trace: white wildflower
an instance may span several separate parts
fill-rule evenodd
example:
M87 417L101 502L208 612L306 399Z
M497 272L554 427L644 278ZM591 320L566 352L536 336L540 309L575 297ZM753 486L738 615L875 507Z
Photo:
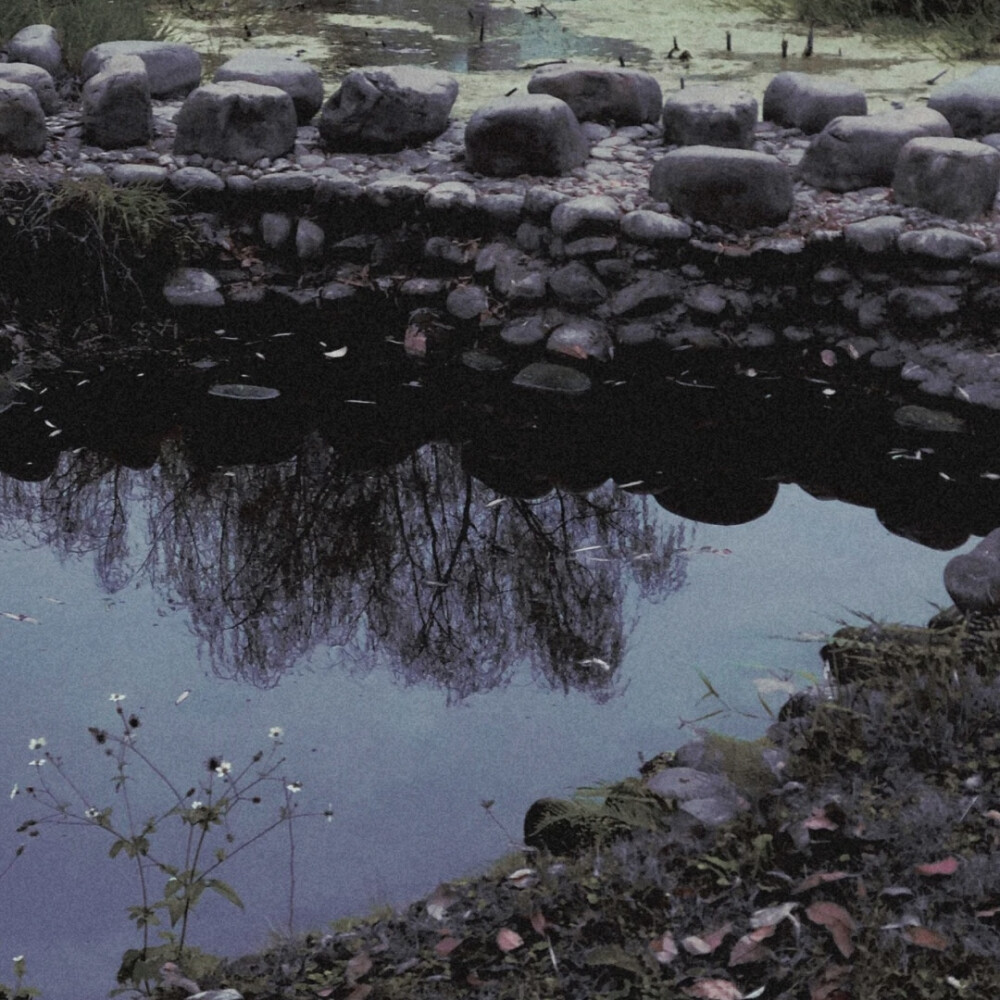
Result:
M14 799L18 795L19 791L19 787L18 783L15 783L12 788L10 795L10 799Z
M269 738L273 740L279 740L283 734L283 728L279 726L273 726L269 728L268 733Z
M116 703L125 700L126 696L125 694L117 693L112 693L109 698L110 702Z
M29 740L29 750L36 750L45 747L47 742L45 737L39 737L37 738L33 738Z
M85 810L84 814L87 819L95 820L101 815L98 809L94 807L90 807Z
M201 800L195 800L191 802L190 808L193 810L198 810L203 808L204 804Z
M227 776L232 771L232 763L223 759L215 768L215 773L221 777Z
M302 790L303 784L297 781L293 781L286 784L286 788L293 793L297 793Z
M37 758L29 761L29 766L37 767L41 767L46 763L45 758Z

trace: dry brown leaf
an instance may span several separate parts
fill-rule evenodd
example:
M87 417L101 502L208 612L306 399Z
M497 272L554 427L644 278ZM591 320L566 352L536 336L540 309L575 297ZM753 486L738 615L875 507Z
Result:
M440 957L445 957L451 953L461 942L461 940L452 936L447 936L438 941L434 948L435 953Z
M357 981L365 976L371 970L373 962L367 952L361 951L350 959L347 963L346 970L346 981L348 985L355 985Z
M943 935L926 927L918 925L904 927L903 932L904 937L912 944L925 948L938 951L945 951L951 942Z
M838 904L826 901L818 901L811 904L806 910L807 917L813 922L826 927L830 932L838 949L845 958L850 958L854 950L851 934L856 928L856 923L848 911Z
M520 935L511 929L507 928L503 928L498 931L496 938L496 943L500 950L506 953L514 950L522 946L524 942Z
M368 984L360 984L353 989L346 999L347 1000L364 1000L373 992L373 987Z
M948 876L953 874L958 868L959 864L958 859L953 856L948 856L938 861L921 864L915 866L917 872L927 876Z
M678 950L676 942L671 933L667 931L657 938L650 942L650 947L657 961L662 964L668 964L674 960L678 954Z
M701 1000L741 1000L742 992L733 982L721 979L699 979L684 988L684 992L687 996L697 998Z
M824 806L820 806L815 808L808 818L802 821L802 825L805 829L812 830L834 830L838 829L839 824L830 819Z
M779 905L758 909L750 917L750 924L752 928L777 925L784 919L792 917L792 913L800 904L796 902L787 902Z
M692 935L682 939L682 946L688 953L701 955L713 953L732 930L732 923L727 923L714 930L701 935Z
M545 935L547 928L547 921L544 915L541 911L536 910L532 912L530 919L533 929L540 935Z
M849 978L852 971L851 967L837 964L830 964L824 971L821 976L810 985L810 1000L847 1000L849 994L842 988Z
M797 885L792 891L795 895L829 882L841 880L850 877L850 873L839 871L833 872L818 872L809 876Z

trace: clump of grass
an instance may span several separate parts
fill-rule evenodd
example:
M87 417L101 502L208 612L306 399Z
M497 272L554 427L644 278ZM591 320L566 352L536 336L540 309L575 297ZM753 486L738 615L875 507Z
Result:
M151 13L149 0L16 0L5 0L0 7L0 40L6 40L22 28L29 25L42 23L52 25L59 33L65 61L70 69L78 70L84 54L90 47L105 41L161 38L166 28L157 25Z

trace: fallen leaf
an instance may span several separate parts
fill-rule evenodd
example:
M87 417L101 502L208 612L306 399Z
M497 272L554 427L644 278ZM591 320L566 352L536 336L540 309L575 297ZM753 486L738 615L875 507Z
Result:
M796 902L787 902L779 905L759 909L750 916L750 924L752 928L757 928L772 925L776 925L784 919L791 917L793 912L800 904Z
M742 991L731 981L720 979L700 979L684 988L684 992L687 996L697 998L701 1000L742 1000Z
M440 957L445 957L451 953L461 942L461 940L451 936L447 936L438 941L434 948L435 953Z
M850 877L850 873L839 871L832 872L819 872L809 876L797 885L791 892L797 894L803 892L825 883L844 879Z
M500 950L506 953L514 950L520 947L524 944L523 940L518 933L508 928L503 928L498 931L496 938L496 943Z
M1000 907L996 907L992 908L975 911L975 916L979 918L988 919L1000 914Z
M678 950L676 942L671 933L667 931L660 937L650 942L650 947L657 961L662 964L668 964L674 960L678 954Z
M948 856L938 861L921 864L915 866L917 872L924 875L931 876L947 876L953 874L958 868L959 864L958 859L953 856Z
M347 984L353 986L371 970L373 964L371 958L365 951L361 951L350 959L347 963L346 970L346 978Z
M810 984L810 1000L848 1000L848 993L841 988L849 978L852 971L852 967L836 964L832 964L827 967L819 978Z
M533 911L530 917L530 921L534 930L540 935L544 935L546 933L547 923L545 916L541 911Z
M536 884L538 880L535 869L529 868L522 868L513 872L507 877L507 881L517 888L521 889L528 888Z
M808 818L803 821L802 825L805 829L812 830L836 830L839 825L827 816L825 807L816 807Z
M925 948L938 951L945 951L951 942L943 935L928 928L918 925L914 925L903 928L903 936L912 944Z
M728 966L732 967L742 964L760 961L770 958L773 954L770 949L763 946L761 942L772 935L776 928L770 925L765 925L758 928L741 937L734 945L731 951Z
M435 920L442 921L448 908L458 901L458 896L451 892L447 884L441 883L428 899L425 905L428 914Z
M820 352L820 357L822 362L825 366L832 367L837 364L837 359L835 353L829 349L825 349Z
M824 901L818 901L811 904L806 910L807 917L813 922L826 927L830 932L838 949L845 958L850 958L854 950L851 934L856 928L856 923L847 910L835 903Z
M39 620L22 613L17 613L3 612L1 616L15 621L34 624L39 624Z
M370 995L373 990L372 986L368 984L361 984L356 986L345 1000L364 1000Z
M684 938L681 943L684 948L688 953L701 955L713 953L732 930L732 923L727 923L721 927L700 936L692 935Z

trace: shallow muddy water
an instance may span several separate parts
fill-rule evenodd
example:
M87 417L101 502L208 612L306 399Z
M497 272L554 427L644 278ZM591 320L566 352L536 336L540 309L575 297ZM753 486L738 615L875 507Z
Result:
M171 36L195 44L211 68L241 48L268 47L300 55L322 70L328 95L351 67L408 63L432 66L460 75L460 90L453 114L466 118L476 107L518 87L523 93L533 66L551 60L590 60L617 65L619 61L654 73L666 93L697 82L736 82L760 97L771 77L786 69L846 78L867 90L871 111L884 110L893 101L920 102L932 91L928 81L945 71L942 81L967 72L979 64L965 63L951 67L941 61L932 33L917 42L879 39L847 30L817 29L813 57L802 58L808 26L798 23L775 23L753 8L702 0L683 4L665 4L655 0L558 0L538 6L529 2L445 0L308 0L300 4L274 3L232 4L232 11L203 3L212 13L189 18L172 10L169 17ZM675 57L685 50L692 55L689 63ZM788 58L781 56L782 40L788 41Z

